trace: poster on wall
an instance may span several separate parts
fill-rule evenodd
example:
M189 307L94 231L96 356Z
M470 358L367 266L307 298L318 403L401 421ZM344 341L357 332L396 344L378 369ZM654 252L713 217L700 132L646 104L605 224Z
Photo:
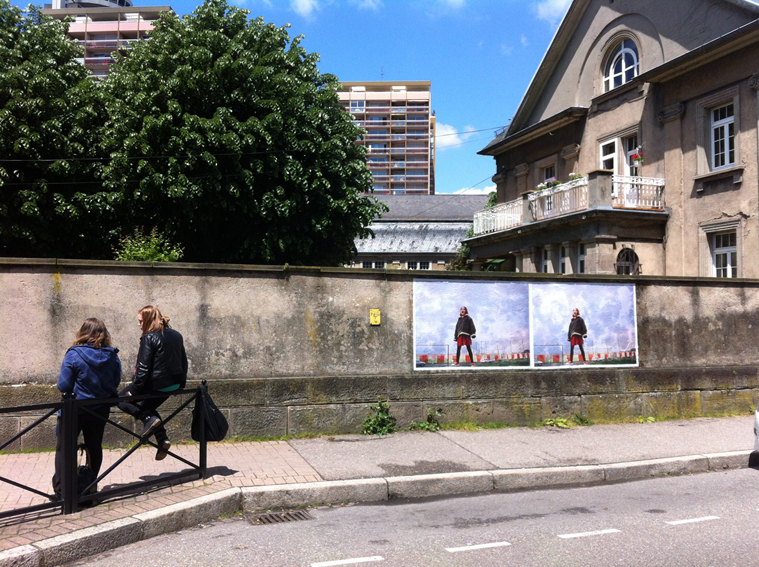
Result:
M635 284L575 283L537 283L493 281L432 280L414 280L413 292L414 336L414 366L415 370L522 368L571 368L577 365L610 366L638 366L635 291Z
M415 355L414 365L416 369L471 368L530 367L529 336L529 284L520 282L443 280L425 280L414 280L414 333Z
M532 349L535 367L569 367L579 364L602 366L638 366L635 291L635 284L571 283L532 283L531 288L531 315Z

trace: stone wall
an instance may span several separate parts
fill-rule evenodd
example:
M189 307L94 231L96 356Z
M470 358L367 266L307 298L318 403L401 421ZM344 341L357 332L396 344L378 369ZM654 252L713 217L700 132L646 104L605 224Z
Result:
M413 278L440 278L440 273L339 269L4 259L0 267L0 408L59 400L55 382L63 355L84 317L101 317L110 329L124 365L123 381L129 381L140 335L135 312L145 304L157 304L186 339L191 382L206 379L217 403L229 415L232 435L261 437L310 432L356 432L370 405L380 397L389 399L402 427L424 416L427 408L444 408L444 420L528 424L552 417L582 413L593 419L635 419L639 416L696 416L750 411L759 397L759 281L648 277L633 278L486 273L446 273L444 277L486 280L617 282L636 282L640 368L506 369L413 371ZM0 440L33 421L29 415L0 416ZM14 448L52 446L51 423ZM382 323L377 328L369 325L369 309L381 309ZM173 433L177 439L188 433L186 415ZM123 434L105 440L110 445L124 442Z

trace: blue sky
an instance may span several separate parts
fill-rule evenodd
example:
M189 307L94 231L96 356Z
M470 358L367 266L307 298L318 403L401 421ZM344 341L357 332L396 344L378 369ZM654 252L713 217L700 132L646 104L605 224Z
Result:
M628 351L636 348L635 286L631 284L605 284L543 283L531 287L532 321L533 340L536 354L561 352L555 348L542 348L538 346L559 344L564 346L564 354L568 353L567 332L574 308L578 309L586 324L588 332L585 349L589 352Z
M304 35L303 45L308 51L321 54L320 71L334 74L342 81L392 81L431 80L432 107L436 112L438 128L438 146L436 172L436 193L452 193L473 187L476 192L495 190L490 178L495 174L494 158L476 155L493 138L495 130L509 123L571 0L228 0L236 5L279 26L289 23L291 36ZM199 0L133 0L136 6L170 5L178 15L190 14L199 5ZM25 6L25 1L13 0L14 4Z
M454 332L461 306L466 306L476 328L476 337L473 342L474 352L502 353L521 352L529 347L529 284L520 282L487 281L475 282L452 280L419 280L414 282L414 315L416 354L446 354L445 346L450 346L450 354L455 354Z
M506 125L514 113L568 5L570 0L236 0L235 4L278 25L291 23L291 35L304 35L304 48L321 55L320 71L334 74L342 81L411 80L431 80L432 107L436 112L438 128L438 147L436 171L436 192L451 193L472 187L480 191L493 191L494 159L476 154L493 138L495 129ZM177 2L170 4L179 14L193 10L195 2Z

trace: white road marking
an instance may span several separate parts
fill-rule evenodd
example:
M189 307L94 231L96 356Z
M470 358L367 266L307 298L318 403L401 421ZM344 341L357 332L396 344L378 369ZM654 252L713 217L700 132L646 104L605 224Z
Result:
M598 535L602 535L612 533L620 533L620 530L614 529L608 529L606 530L601 530L597 531L580 533L559 535L558 537L566 539L573 538L585 537Z
M496 542L494 543L480 544L476 545L468 546L453 548L446 548L446 551L453 553L457 552L475 550L499 547L512 545L507 542Z
M312 562L311 567L329 567L343 565L347 565L351 564L372 562L379 561L384 561L384 558L380 556L374 556L372 557L368 557L348 559L313 563Z
M705 517L674 521L664 522L671 525L678 525L683 524L700 522L721 519L716 516L709 516Z

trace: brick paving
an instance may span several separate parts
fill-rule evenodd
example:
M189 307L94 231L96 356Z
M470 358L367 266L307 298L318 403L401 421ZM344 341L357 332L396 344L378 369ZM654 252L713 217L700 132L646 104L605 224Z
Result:
M119 519L221 491L233 487L274 485L322 481L320 475L285 441L216 443L208 445L207 464L207 478L160 489L129 497L118 497L87 510L63 517L57 509L0 520L0 551L35 542L113 520ZM25 484L46 493L52 492L51 480L54 469L54 452L8 454L0 455L0 476ZM100 489L154 478L162 474L189 470L185 464L170 457L162 461L154 461L155 448L140 448L101 482ZM0 512L46 502L45 498L4 483L0 483ZM172 447L172 452L194 463L198 462L198 445L180 445ZM124 450L105 450L101 474L124 454Z

